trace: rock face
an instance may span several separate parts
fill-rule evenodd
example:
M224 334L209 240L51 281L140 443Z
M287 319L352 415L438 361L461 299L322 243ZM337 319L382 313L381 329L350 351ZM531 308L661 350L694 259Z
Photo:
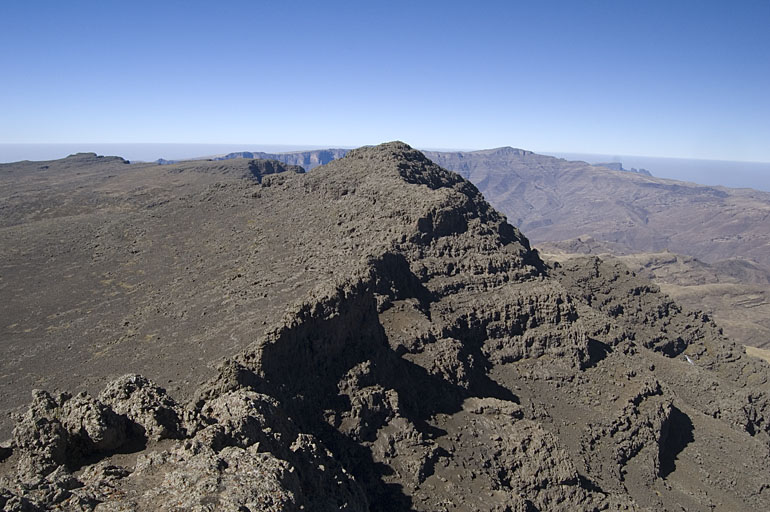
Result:
M511 148L469 152L425 152L433 161L464 176L478 186L493 206L501 211L529 236L538 249L553 252L629 255L626 261L632 268L652 278L683 305L712 313L735 342L767 349L770 338L767 277L770 273L770 224L766 221L770 208L770 194L754 190L704 186L652 177L643 169L626 173L621 163L590 164L545 156ZM703 267L709 265L707 281L684 287L666 278L682 279L673 273L702 274L697 278L703 280ZM697 261L668 264L663 260L671 258L670 250ZM658 257L647 258L654 253L667 255Z
M706 315L685 311L656 288L618 263L586 256L552 267L543 262L525 237L486 202L475 186L400 142L359 149L308 174L281 172L258 180L239 169L194 192L197 213L219 205L227 214L198 217L211 235L215 224L229 236L198 241L201 247L223 244L222 253L239 260L216 274L217 259L201 262L201 275L226 277L227 297L198 293L214 326L225 316L239 321L208 331L207 344L223 343L228 332L248 333L248 342L233 347L206 378L177 401L151 380L133 373L107 383L99 394L57 395L36 391L29 409L18 417L11 444L0 456L0 504L7 510L62 508L73 510L333 510L518 511L555 510L768 509L770 478L765 470L770 444L769 366L742 353ZM204 179L183 164L151 167L181 188L180 180ZM168 357L194 368L204 360L187 345L185 353ZM133 360L132 370L164 374L150 363ZM171 216L182 200L172 196L159 210ZM169 318L169 327L180 332L188 318ZM141 246L147 258L164 247L155 243ZM270 296L274 310L253 297ZM236 232L234 226L245 226L248 236Z
M165 390L155 385L140 375L127 375L110 383L99 395L99 402L111 407L116 413L126 418L132 423L134 434L155 441L170 438L179 438L184 436L184 428L182 418L182 412L178 404L166 394Z
M261 184L263 176L284 172L305 173L304 169L300 166L296 165L288 165L276 160L255 159L250 161L248 166L249 170L257 181Z

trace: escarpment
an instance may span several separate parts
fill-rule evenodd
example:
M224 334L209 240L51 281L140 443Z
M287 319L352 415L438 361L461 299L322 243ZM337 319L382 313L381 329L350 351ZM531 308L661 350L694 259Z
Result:
M587 258L551 268L530 247L526 238L485 202L474 186L400 142L358 149L307 174L284 172L242 182L209 185L186 200L227 206L228 215L212 217L229 235L206 244L231 244L244 252L223 271L227 300L210 292L204 316L223 323L206 343L224 342L214 336L229 332L245 337L184 400L145 377L130 374L107 384L101 394L55 395L36 390L30 409L17 418L12 440L0 450L0 506L9 511L61 507L72 510L496 510L632 510L740 508L761 509L770 506L770 479L763 470L768 459L768 367L743 355L705 315L684 311L650 284L622 267ZM220 261L200 262L204 275L211 276Z

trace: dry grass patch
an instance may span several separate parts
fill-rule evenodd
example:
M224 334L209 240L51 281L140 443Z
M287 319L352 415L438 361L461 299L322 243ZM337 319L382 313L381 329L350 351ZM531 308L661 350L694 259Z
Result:
M770 363L770 350L766 349L762 349L750 346L745 346L747 355L760 358Z

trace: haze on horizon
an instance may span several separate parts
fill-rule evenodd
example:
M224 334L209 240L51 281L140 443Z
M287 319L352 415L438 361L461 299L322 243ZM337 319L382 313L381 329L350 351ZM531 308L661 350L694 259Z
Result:
M487 2L471 5L459 2L393 2L363 5L357 2L277 3L235 1L216 6L208 2L163 3L55 2L2 2L0 16L5 21L0 41L7 50L0 57L4 80L0 81L0 144L160 143L230 145L247 151L261 146L351 147L397 139L422 148L480 149L510 145L540 152L646 156L715 160L770 162L770 11L769 2L749 0L740 3L706 2Z

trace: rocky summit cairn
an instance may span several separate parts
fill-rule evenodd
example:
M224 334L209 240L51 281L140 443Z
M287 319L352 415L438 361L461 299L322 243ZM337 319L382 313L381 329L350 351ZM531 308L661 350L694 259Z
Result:
M218 274L222 259L199 259L199 275L222 277L228 299L200 292L188 308L204 306L209 338L199 347L223 345L230 319L266 326L222 360L205 382L179 399L142 375L130 374L105 384L100 394L35 392L28 410L17 417L11 441L0 445L0 506L5 510L65 510L405 511L664 510L770 510L768 365L745 356L706 315L683 310L656 287L619 264L587 256L553 268L543 262L524 236L486 202L475 186L399 141L356 150L307 174L274 171L273 164L253 164L231 173L227 162L146 167L175 180L163 194L172 194L195 176L205 187L181 199L152 205L153 218L171 219L192 201L208 240L202 251L222 232L220 252L239 261ZM200 363L189 350L174 356L195 371ZM139 246L148 260L165 245L145 243ZM195 173L216 171L230 181L213 183ZM164 371L138 358L135 365L161 377ZM178 330L191 315L165 319ZM275 311L255 297L269 297ZM158 228L148 219L147 234Z

